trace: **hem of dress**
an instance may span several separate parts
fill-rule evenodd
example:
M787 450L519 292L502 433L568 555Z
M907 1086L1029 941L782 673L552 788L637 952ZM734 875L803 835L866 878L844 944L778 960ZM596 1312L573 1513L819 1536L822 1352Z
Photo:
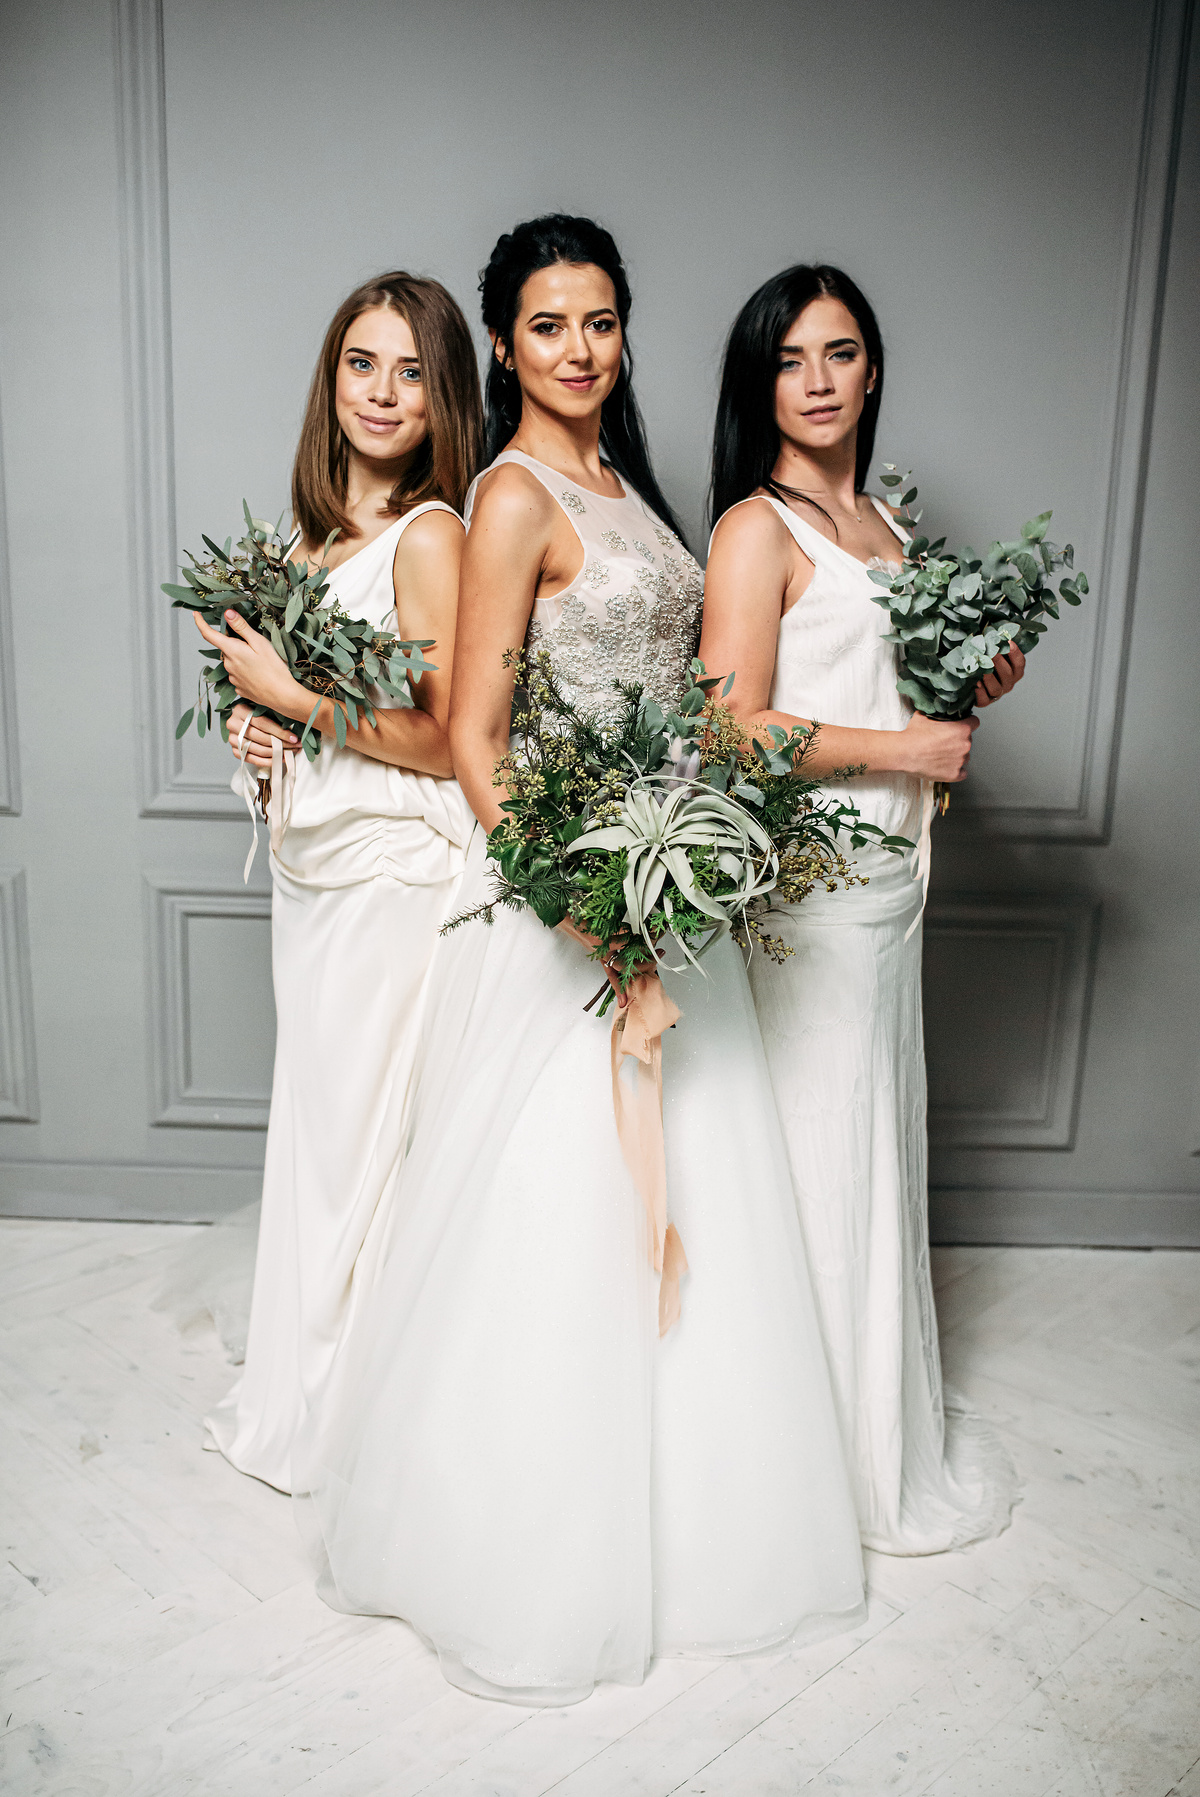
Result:
M246 1462L245 1458L237 1454L234 1447L235 1437L226 1432L224 1436L212 1415L203 1417L203 1437L202 1446L205 1451L220 1453L231 1466L241 1474L252 1478L284 1496L291 1497L290 1485L282 1483Z
M858 1604L844 1611L813 1614L781 1634L740 1643L691 1643L684 1645L665 1644L655 1649L655 1658L710 1659L773 1657L796 1648L806 1647L855 1629L867 1619L867 1604L865 1596Z
M1020 1501L1022 1482L1010 1454L993 1428L955 1393L947 1392L944 1399L945 1441L943 1468L948 1481L961 1490L976 1492L974 1503L957 1503L949 1496L938 1498L948 1516L936 1537L915 1518L907 1524L902 1520L894 1536L863 1530L863 1547L893 1557L923 1557L957 1551L997 1537L1011 1525L1013 1508Z

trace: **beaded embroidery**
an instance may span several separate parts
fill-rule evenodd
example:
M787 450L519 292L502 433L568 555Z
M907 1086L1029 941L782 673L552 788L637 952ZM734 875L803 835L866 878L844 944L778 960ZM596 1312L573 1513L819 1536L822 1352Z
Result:
M627 550L627 545L623 538L614 529L604 532L601 539L608 548L617 554Z
M571 513L577 516L586 515L586 507L578 495L568 490L563 492L560 496L561 504Z

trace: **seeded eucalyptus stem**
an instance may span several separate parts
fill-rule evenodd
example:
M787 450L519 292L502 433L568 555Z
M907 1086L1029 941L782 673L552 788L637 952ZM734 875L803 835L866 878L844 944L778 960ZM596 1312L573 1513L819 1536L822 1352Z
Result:
M1060 547L1046 539L1050 510L1023 524L1019 540L994 543L984 556L969 548L947 553L944 537L931 541L918 530L922 513L911 511L919 489L892 464L886 464L880 481L888 490L903 489L898 498L898 521L909 534L899 572L870 567L870 578L881 590L874 600L888 611L892 628L885 640L898 646L901 668L897 689L926 717L949 719L970 715L977 681L1013 643L1027 654L1048 628L1046 618L1058 619L1060 601L1076 607L1090 590L1086 574L1074 572L1074 546ZM1062 568L1068 571L1055 592L1052 577Z

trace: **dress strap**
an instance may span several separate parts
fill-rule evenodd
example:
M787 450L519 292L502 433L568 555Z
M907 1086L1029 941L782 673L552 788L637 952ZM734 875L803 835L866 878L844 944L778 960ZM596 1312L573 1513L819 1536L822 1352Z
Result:
M873 495L869 495L871 503L903 545L910 540L907 532L902 528L885 502Z
M774 509L803 553L815 566L828 565L837 568L836 548L814 527L799 517L774 495L762 493L749 496L728 509L723 518L737 506L763 500Z
M461 515L449 504L438 499L423 501L404 514L398 521L397 539L415 518L433 511L444 511L461 521Z

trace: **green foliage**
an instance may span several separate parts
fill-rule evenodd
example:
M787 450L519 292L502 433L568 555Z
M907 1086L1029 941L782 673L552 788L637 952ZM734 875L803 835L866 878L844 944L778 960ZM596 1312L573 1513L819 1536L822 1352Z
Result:
M315 704L301 735L301 744L310 762L321 751L321 735L312 729L322 698L333 701L336 741L345 746L347 727L357 728L360 711L373 726L376 720L368 691L372 686L405 704L412 704L408 684L436 666L423 657L433 641L404 641L363 620L352 619L332 600L327 600L327 567L310 572L289 559L300 538L298 532L285 542L276 525L253 519L243 501L246 531L235 547L228 538L223 547L204 535L210 558L200 559L190 553L182 572L187 585L163 584L175 608L196 611L215 632L231 634L223 613L233 609L268 639L297 680L314 694ZM228 717L238 700L217 651L206 645L200 652L209 665L202 669L197 704L181 717L175 736L182 738L194 720L200 737L211 727L215 709L226 739ZM294 722L259 704L251 709L291 729ZM324 545L323 558L338 532L332 532Z
M731 928L741 941L755 935L778 960L788 951L761 928L773 891L793 903L820 881L830 887L855 881L835 841L845 831L856 848L872 839L893 850L912 846L865 823L851 805L820 800L802 769L817 730L770 728L763 741L751 740L713 694L718 684L697 660L690 665L691 683L674 711L666 710L635 686L616 686L621 703L612 722L582 714L561 694L549 656L511 652L505 663L515 669L519 701L514 717L514 745L495 767L506 819L492 831L487 849L497 874L494 899L448 921L443 933L475 919L491 922L497 907L530 908L548 926L567 918L598 943L593 953L617 972L622 987L655 964L668 936L693 963L718 933Z
M910 532L899 574L871 567L871 579L883 590L874 598L889 611L893 630L886 639L899 646L902 669L897 688L918 710L932 717L957 718L971 711L976 683L1012 642L1027 654L1047 628L1045 618L1059 618L1059 601L1075 606L1089 590L1086 574L1074 572L1074 547L1059 548L1045 537L1052 513L1048 511L1023 524L1019 540L994 543L983 557L970 548L947 554L944 538L932 541L916 532L921 516L910 511L918 490L891 465L887 465L881 483L890 489L906 487L899 499L901 524ZM1053 576L1063 568L1069 571L1054 590Z

